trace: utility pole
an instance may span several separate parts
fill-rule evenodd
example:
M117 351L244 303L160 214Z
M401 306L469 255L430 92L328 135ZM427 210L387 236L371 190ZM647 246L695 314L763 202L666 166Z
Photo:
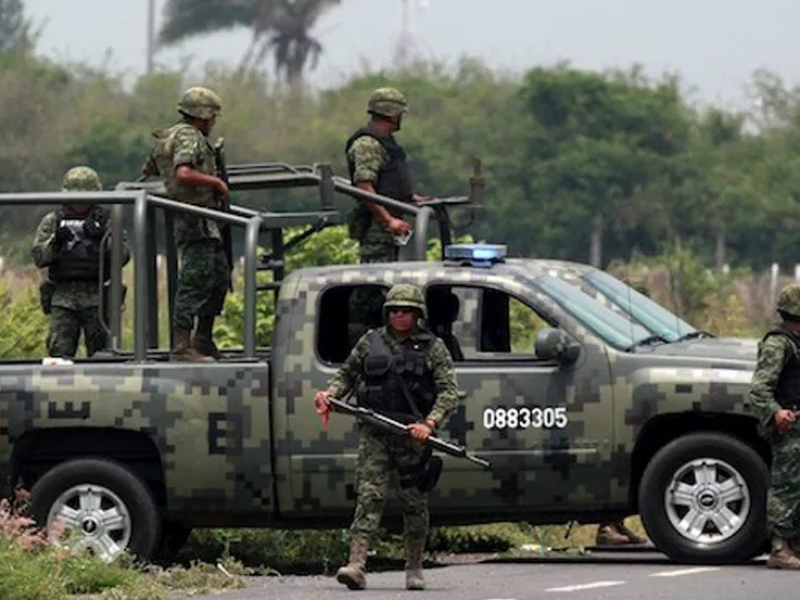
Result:
M148 74L152 73L153 68L154 48L155 26L155 0L148 0L147 15L147 65L146 69Z

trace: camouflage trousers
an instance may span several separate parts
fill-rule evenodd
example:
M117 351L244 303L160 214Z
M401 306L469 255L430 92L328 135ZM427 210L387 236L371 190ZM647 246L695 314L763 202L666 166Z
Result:
M230 281L230 274L226 256L221 242L215 239L208 239L188 243L183 250L181 270L178 277L174 308L174 326L178 329L193 329L195 317L214 317L221 314Z
M772 450L773 458L771 470L771 485L768 491L767 504L767 520L769 529L773 535L789 540L795 543L800 542L800 431L794 428L790 433L773 438Z
M361 240L359 246L359 255L360 263L395 262L399 259L399 247L394 242L393 236L379 225L373 220L365 235Z
M50 325L46 343L49 357L72 358L76 356L81 330L83 332L87 356L91 356L105 347L107 340L107 333L101 323L97 306L78 309L71 309L57 306L53 306L50 315Z
M396 474L399 482L401 475L398 470L413 468L419 461L425 446L409 438L374 430L368 426L359 425L358 461L356 471L357 502L353 521L350 530L351 537L362 537L371 542L380 526L391 474ZM423 541L427 538L429 527L428 493L420 491L414 486L404 488L400 486L397 493L403 509L404 536L409 540Z

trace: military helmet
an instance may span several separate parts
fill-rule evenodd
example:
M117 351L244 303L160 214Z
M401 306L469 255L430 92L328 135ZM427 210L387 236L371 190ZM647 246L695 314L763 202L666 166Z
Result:
M391 87L383 87L375 90L370 96L368 102L367 113L390 117L398 116L408 111L408 105L404 96L399 90Z
M99 176L95 170L87 166L77 166L68 170L63 177L62 186L62 191L102 191L102 186Z
M782 289L777 299L776 308L778 312L785 313L790 316L800 318L800 284L794 283L786 286Z
M418 309L424 318L426 315L426 308L424 298L422 292L419 287L411 284L395 284L389 291L386 296L383 306L385 313L390 307Z
M188 116L201 119L210 119L221 114L221 99L214 91L204 87L191 87L183 92L176 107L179 112Z

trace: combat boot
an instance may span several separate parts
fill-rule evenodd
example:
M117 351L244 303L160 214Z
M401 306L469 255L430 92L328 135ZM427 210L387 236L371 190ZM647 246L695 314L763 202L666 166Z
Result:
M425 590L425 583L423 573L423 568L424 540L410 540L406 539L406 563L405 567L406 575L406 589L411 590Z
M618 546L636 544L642 544L646 541L637 536L626 528L623 523L604 523L599 526L596 535L596 546Z
M351 590L362 590L366 588L366 563L368 547L368 543L366 539L355 536L351 538L349 560L347 565L340 568L337 573L337 581L345 585Z
M218 348L213 340L213 327L214 317L200 317L198 320L198 325L194 336L192 340L192 347L200 354L211 357L218 361L221 357Z
M773 536L771 552L766 563L767 567L773 569L781 569L800 570L800 558L791 549L790 545L785 539Z
M191 347L191 331L187 329L176 329L174 333L175 335L175 344L171 354L171 360L183 362L214 362L213 358L209 356L204 356Z

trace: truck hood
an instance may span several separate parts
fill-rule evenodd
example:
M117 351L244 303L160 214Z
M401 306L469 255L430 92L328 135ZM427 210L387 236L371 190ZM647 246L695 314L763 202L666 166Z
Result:
M684 356L701 357L755 361L757 357L757 349L759 340L754 338L719 337L721 338L703 338L674 343L656 345L652 347L652 354L666 356Z

